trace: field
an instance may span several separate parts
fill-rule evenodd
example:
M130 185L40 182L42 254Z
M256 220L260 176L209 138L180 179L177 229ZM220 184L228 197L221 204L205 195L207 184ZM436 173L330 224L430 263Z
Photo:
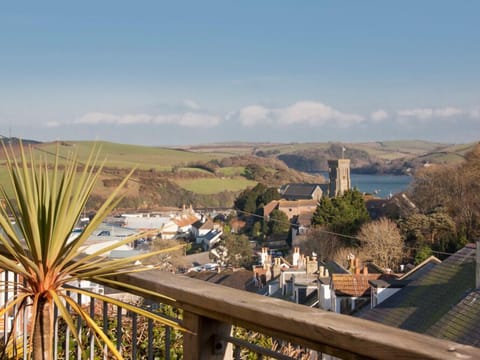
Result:
M225 191L240 191L248 187L254 187L257 183L253 181L242 178L233 178L229 179L225 178L202 178L200 179L178 179L174 181L181 187L198 194L214 194L219 193Z
M86 161L92 149L95 145L99 146L101 151L100 158L105 160L107 167L126 169L138 168L146 170L153 169L160 171L169 170L174 166L180 164L186 164L196 162L204 162L218 158L218 154L208 153L196 153L184 150L179 150L166 148L119 144L107 142L63 142L59 143L49 143L39 144L35 146L36 152L48 157L53 158L50 154L56 153L57 148L64 157L69 153L76 153L82 161Z
M217 173L223 176L228 177L238 176L242 175L245 171L245 167L237 166L239 167L225 167L218 169Z

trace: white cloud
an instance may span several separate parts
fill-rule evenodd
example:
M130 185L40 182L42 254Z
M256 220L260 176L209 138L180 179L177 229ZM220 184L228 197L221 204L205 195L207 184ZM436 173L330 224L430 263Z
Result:
M410 118L416 120L422 121L426 121L432 119L446 119L466 114L464 110L454 107L444 107L442 108L419 108L402 110L398 111L398 116L403 119L407 119Z
M385 110L381 109L375 111L370 114L370 118L375 122L381 122L389 117L389 115Z
M402 110L398 111L398 113L399 117L404 118L415 118L419 120L423 120L432 118L433 111L432 109L428 109L424 108L425 109L412 109Z
M125 114L127 115L118 116L116 123L124 125L142 124L146 124L151 122L152 120L152 116L148 114Z
M453 107L448 107L444 108L434 109L434 116L439 117L445 118L459 116L457 115L461 115L465 112L463 110Z
M112 124L118 122L119 118L119 116L107 113L95 112L91 112L84 115L78 119L74 121L74 123L79 124L88 124L92 125L99 124Z
M268 124L272 122L272 117L271 110L261 106L254 105L248 106L241 109L238 113L238 118L244 126L253 126L259 123L264 123Z
M329 106L319 102L307 101L299 101L290 106L282 108L271 108L255 105L245 107L238 111L237 116L238 120L245 126L253 126L259 124L274 124L288 126L288 125L305 124L312 126L320 126L329 123L333 123L338 127L347 127L353 124L358 123L364 120L362 116L355 114L350 114L341 112Z
M180 122L181 125L189 127L214 127L220 124L222 120L219 116L200 113L193 113L189 112L184 114L183 115Z
M150 124L169 124L178 125L184 127L214 127L221 123L221 117L216 115L194 112L177 113L153 115L141 113L142 114L129 114L119 115L107 113L93 112L84 115L73 123L78 124L96 125L103 124L129 125Z

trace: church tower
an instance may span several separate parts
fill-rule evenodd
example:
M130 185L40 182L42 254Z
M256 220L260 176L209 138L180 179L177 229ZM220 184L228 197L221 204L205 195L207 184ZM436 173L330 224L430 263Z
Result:
M330 181L329 188L329 196L332 197L342 196L344 192L351 189L350 168L350 159L342 159L335 160L328 160L329 172L329 177Z

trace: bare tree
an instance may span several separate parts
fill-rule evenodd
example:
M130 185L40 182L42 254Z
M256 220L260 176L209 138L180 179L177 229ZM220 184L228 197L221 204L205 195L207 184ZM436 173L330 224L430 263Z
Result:
M303 240L299 241L298 245L301 250L303 254L310 254L313 252L317 253L318 259L323 261L328 260L333 260L335 255L338 251L346 246L345 241L334 235L328 232L324 229L320 227L316 227L311 229Z
M404 254L404 245L402 237L396 223L391 220L382 217L381 219L364 224L360 230L358 237L361 242L363 257L367 259L370 259L383 268L388 268L392 269L398 266Z
M419 208L422 213L427 214L436 208L441 207L445 208L447 213L454 219L459 235L471 240L477 237L480 233L480 190L480 145L477 145L473 150L465 155L466 162L456 165L438 165L422 169L415 174L415 179L411 188L411 196L413 201Z

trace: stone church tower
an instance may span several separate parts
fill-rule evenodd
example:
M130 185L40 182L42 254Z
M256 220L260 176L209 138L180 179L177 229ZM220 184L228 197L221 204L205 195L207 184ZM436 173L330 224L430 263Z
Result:
M341 196L347 190L351 189L350 168L350 159L342 159L335 160L328 160L329 172L329 177L330 181L329 188L329 196L332 197Z

